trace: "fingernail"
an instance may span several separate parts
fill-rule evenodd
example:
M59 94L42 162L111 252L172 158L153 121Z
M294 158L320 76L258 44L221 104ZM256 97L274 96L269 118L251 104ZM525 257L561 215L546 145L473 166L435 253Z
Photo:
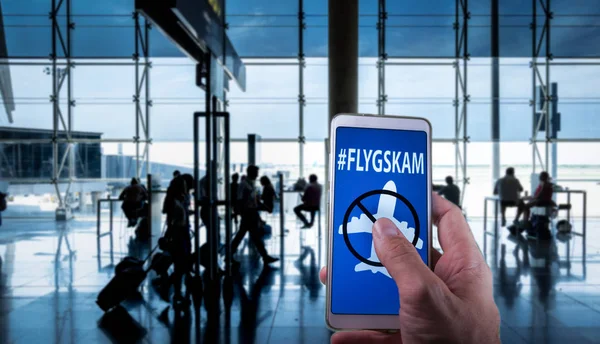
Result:
M400 232L396 226L390 221L386 219L382 219L384 220L379 220L375 222L374 226L376 229L382 236L387 237L398 236Z

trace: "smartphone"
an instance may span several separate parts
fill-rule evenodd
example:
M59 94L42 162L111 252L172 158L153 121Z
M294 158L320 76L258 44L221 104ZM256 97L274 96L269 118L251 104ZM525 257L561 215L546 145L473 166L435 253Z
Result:
M331 125L330 142L329 181L328 266L326 321L329 327L336 330L363 329L399 329L398 317L400 306L398 290L394 281L379 260L375 251L372 235L372 227L375 220L384 217L391 219L415 247L426 265L430 265L431 217L431 125L426 119L406 117L340 114L333 118Z

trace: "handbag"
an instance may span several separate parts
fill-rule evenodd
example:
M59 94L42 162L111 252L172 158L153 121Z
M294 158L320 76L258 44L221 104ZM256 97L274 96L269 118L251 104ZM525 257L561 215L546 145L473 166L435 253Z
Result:
M264 221L260 220L259 224L259 228L260 232L262 235L263 239L270 239L272 236L272 227Z

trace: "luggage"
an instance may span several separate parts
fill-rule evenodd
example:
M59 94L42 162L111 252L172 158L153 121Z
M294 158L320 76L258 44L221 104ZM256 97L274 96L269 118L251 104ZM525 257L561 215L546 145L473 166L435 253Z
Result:
M150 258L157 247L154 247L144 261L133 257L125 257L115 268L115 275L111 280L99 293L96 301L97 305L105 312L119 305L123 301L137 293L139 287L146 277L149 270L144 269L145 262Z
M140 240L144 241L148 240L151 236L149 222L147 217L142 217L138 224L137 225L135 230L136 238Z
M168 275L168 270L173 263L173 259L171 255L167 252L156 253L152 258L151 263L151 268L159 275Z
M566 220L563 219L563 220L558 221L556 226L557 228L558 233L568 234L571 233L572 229L572 225Z
M125 268L114 276L105 288L102 289L98 296L96 302L101 309L105 312L119 305L123 301L136 293L140 285L146 277L147 273L143 268L142 265L137 265Z
M547 216L533 215L531 218L531 227L527 228L527 237L533 239L537 239L546 240L551 237L550 228L550 220Z
M144 261L142 261L134 257L132 257L128 256L128 257L123 258L123 260L116 265L115 268L115 275L118 275L124 271L130 268L135 267L143 267Z
M262 228L263 239L266 240L270 239L272 236L272 228L269 224L263 223Z

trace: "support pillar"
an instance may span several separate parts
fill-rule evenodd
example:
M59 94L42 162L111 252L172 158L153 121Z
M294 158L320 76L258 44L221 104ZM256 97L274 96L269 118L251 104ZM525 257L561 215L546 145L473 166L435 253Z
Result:
M377 25L378 33L378 60L377 64L378 70L378 98L377 103L379 115L385 115L385 105L388 100L385 88L385 66L388 56L386 52L386 20L387 22L386 0L379 0L378 5L378 21Z
M468 30L470 17L470 13L468 9L468 0L455 0L455 21L454 25L455 35L455 60L454 64L455 72L455 97L454 101L455 113L455 174L457 183L462 181L461 200L461 206L464 199L469 179L467 173L467 147L470 139L468 135L467 125L468 105L470 101L470 96L468 93L468 62L470 58L468 46Z
M304 71L306 64L304 50L304 31L306 27L304 7L304 0L298 0L298 14L299 36L298 53L299 75L299 92L298 96L299 110L299 134L298 138L299 148L299 176L300 178L304 177L304 148L306 140L304 134L304 108L306 105L306 99L304 91Z
M500 53L499 30L499 0L492 0L491 5L491 91L491 138L493 147L492 150L492 181L494 182L500 178L500 69L499 63Z
M328 65L329 73L329 119L339 113L358 113L358 37L358 0L329 0L329 14L328 18L329 38L329 61Z

